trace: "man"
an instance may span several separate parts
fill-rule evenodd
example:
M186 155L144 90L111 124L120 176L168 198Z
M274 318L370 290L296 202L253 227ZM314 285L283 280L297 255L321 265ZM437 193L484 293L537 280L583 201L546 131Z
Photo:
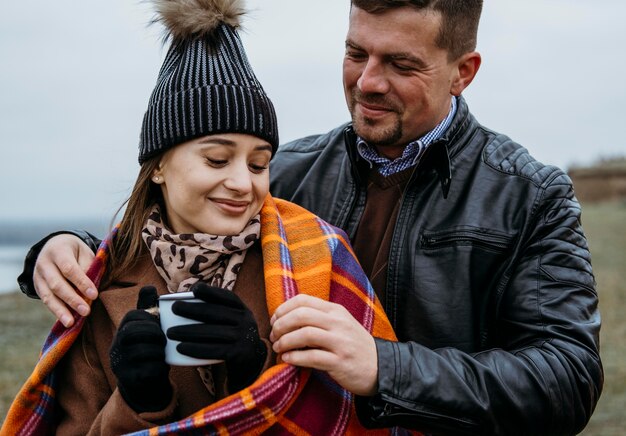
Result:
M584 428L600 396L603 379L598 340L600 321L589 253L580 224L580 209L567 176L557 168L542 165L509 138L485 128L473 118L461 94L477 73L481 59L475 48L482 0L352 0L344 63L344 89L353 122L323 135L305 138L282 146L271 165L272 194L297 202L347 232L397 334L399 343L373 338L354 321L343 307L300 295L281 305L272 316L274 350L288 363L324 370L357 396L357 409L362 422L371 427L403 426L427 432L450 434L576 434ZM84 294L93 286L81 272L93 255L71 235L61 235L45 245L33 273L39 294L58 317L64 315L64 300L76 309L82 300L61 277L66 276ZM32 276L32 264L23 277Z

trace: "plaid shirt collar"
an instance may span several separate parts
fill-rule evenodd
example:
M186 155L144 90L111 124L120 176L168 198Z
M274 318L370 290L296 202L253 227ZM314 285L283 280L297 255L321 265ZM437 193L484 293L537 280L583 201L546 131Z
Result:
M401 156L392 160L379 155L375 147L369 145L360 137L357 138L357 149L359 153L370 165L370 167L376 167L379 173L386 177L397 173L417 164L419 160L428 146L443 135L450 125L457 109L456 97L451 98L451 108L447 116L433 129L418 139L409 143L404 150Z

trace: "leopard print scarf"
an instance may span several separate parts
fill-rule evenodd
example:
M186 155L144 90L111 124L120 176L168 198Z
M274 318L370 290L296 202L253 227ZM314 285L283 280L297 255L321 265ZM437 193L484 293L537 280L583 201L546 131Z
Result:
M248 249L260 237L260 219L259 214L252 218L240 234L232 236L217 236L200 233L188 234L173 234L163 223L160 208L155 205L142 232L142 237L150 252L155 266L165 281L170 293L188 291L191 285L199 280L205 281L210 285L232 290Z

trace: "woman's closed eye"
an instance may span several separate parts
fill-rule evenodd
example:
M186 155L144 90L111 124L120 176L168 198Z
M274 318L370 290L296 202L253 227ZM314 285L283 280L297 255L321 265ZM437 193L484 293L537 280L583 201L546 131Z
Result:
M206 157L206 160L209 165L213 167L217 167L217 168L225 166L228 162L228 160L226 159L222 159L216 158Z
M257 173L261 173L269 168L269 164L265 163L266 164L254 163L250 163L249 166L252 172Z

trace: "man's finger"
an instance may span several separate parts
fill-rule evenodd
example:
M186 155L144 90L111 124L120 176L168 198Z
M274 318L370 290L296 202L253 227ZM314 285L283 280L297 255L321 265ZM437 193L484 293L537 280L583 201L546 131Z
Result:
M273 323L270 335L270 340L275 341L279 339L284 335L307 326L311 326L326 330L332 327L333 323L332 317L326 312L306 306L299 306L277 318Z
M88 315L90 311L89 304L87 304L70 284L66 281L61 272L52 265L36 267L33 279L36 291L44 303L52 310L46 300L55 304L58 300L60 304L71 307L82 316ZM51 294L52 298L46 294Z
M300 349L291 351L281 354L281 359L286 363L296 366L316 369L318 370L327 371L333 367L333 363L337 358L330 352L320 349Z
M271 326L279 318L292 311L300 307L307 307L324 312L331 311L334 305L335 304L306 294L300 294L283 303L277 308L270 321Z
M275 342L272 345L273 350L278 354L294 350L311 348L322 349L333 352L333 349L340 343L336 339L335 335L328 331L317 327L307 326L296 330L291 331L283 335Z
M61 323L66 327L71 327L74 323L74 318L70 312L67 305L54 295L47 287L44 286L37 289L39 297L46 306Z
M95 255L87 245L80 243L78 250L78 263L83 272L86 272L91 265L95 257ZM84 295L93 300L97 298L98 294L96 287L92 281L85 274L80 278L78 279L80 283L74 282L76 286Z
M96 288L92 281L88 278L81 266L75 258L61 260L57 263L60 274L82 294L91 299L97 297L97 293ZM55 288L51 285L50 286L55 292Z

